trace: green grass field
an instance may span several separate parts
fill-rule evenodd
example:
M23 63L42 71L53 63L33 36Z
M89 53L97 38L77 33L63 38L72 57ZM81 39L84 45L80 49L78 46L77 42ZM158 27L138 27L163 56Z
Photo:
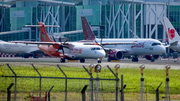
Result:
M155 91L161 82L163 82L160 88L159 89L160 94L163 95L165 92L165 81L166 77L165 70L149 69L144 69L144 79L145 79L144 83L145 87L144 90L146 94L150 94L151 95L155 94ZM118 77L121 78L121 75L125 76L124 77L124 82L127 86L124 90L125 94L138 94L140 91L140 80L141 76L139 67L136 67L132 68L120 68ZM40 79L38 78L17 78L17 91L20 92L38 92L39 90L39 85ZM52 91L54 93L63 93L65 89L65 80L63 79L54 79L42 78L41 81L42 86L41 91L44 92L48 91L53 85L54 87ZM6 92L6 90L11 83L14 83L15 79L14 78L4 77L1 76L13 76L13 74L9 68L5 65L1 65L0 68L0 92ZM180 70L171 70L170 68L169 72L169 76L170 82L169 81L170 90L170 94L175 95L179 95L180 93ZM42 77L64 77L63 73L55 66L35 66L40 73ZM88 78L90 77L87 72L83 69L83 67L76 68L72 67L61 67L67 76L67 77L78 78ZM67 88L68 92L75 93L79 93L82 89L84 85L89 85L89 80L77 80L68 79L67 82ZM15 66L11 65L11 67L18 77L19 76L39 76L37 72L34 70L32 66ZM100 92L103 93L114 93L115 91L115 81L107 81L102 80L104 81L100 81ZM115 79L114 75L110 72L108 68L102 68L101 73L100 71L99 76L100 78L111 79ZM94 72L93 71L93 76L95 79L98 75ZM115 72L115 67L111 69ZM96 84L94 80L94 88ZM85 67L88 69L89 71L89 67ZM13 91L14 89L14 85L12 90ZM177 98L180 99L180 97ZM120 81L119 84L120 86ZM89 86L88 89L89 91Z

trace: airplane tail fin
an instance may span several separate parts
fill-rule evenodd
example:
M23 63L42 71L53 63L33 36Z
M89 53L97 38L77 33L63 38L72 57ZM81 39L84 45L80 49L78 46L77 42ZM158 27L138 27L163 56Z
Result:
M53 41L52 41L46 31L45 25L41 22L39 22L40 27L41 25L40 30L40 36L41 42L55 42Z
M25 25L25 27L39 27L40 29L40 36L41 42L55 42L51 40L48 35L46 31L46 30L45 26L48 27L60 27L56 25L45 25L44 26L43 22L39 22L39 25Z
M163 21L164 21L165 28L167 35L168 39L167 40L170 44L176 42L180 40L180 37L175 29L167 17L163 17Z
M95 40L95 36L90 27L89 24L84 16L81 17L83 30L84 40Z

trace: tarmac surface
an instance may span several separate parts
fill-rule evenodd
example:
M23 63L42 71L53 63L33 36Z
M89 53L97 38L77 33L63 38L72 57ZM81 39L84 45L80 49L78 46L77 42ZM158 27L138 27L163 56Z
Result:
M5 64L22 65L32 65L30 64L39 65L51 65L55 66L56 65L68 67L79 67L86 66L86 67L90 65L90 64L94 64L94 65L98 64L96 59L86 59L85 63L81 63L78 61L72 61L70 62L66 61L66 63L62 63L58 62L61 60L58 58L29 58L13 57L14 58L6 57L0 57L0 64ZM119 61L107 62L107 58L105 58L101 61L103 62L100 64L102 67L107 67L108 64L110 66L108 67L114 68L115 65L118 64L120 65L120 68L139 68L143 63L145 66L145 68L150 69L165 69L165 67L167 64L171 66L171 69L180 69L180 60L176 59L158 59L154 61L156 62L150 62L150 61L143 58L139 58L139 62L132 62L131 59L123 59Z

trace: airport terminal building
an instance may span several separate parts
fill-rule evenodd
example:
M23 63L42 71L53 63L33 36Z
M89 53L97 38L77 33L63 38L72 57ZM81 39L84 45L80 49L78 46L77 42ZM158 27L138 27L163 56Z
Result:
M16 40L39 41L39 28L35 27L24 27L24 25L38 25L39 22L43 22L47 25L59 25L60 28L47 27L47 31L50 36L54 36L56 38L63 37L63 36L68 38L72 41L77 41L83 39L82 31L81 16L86 16L88 21L95 33L96 37L101 38L101 37L106 38L151 38L160 40L161 42L165 42L166 34L163 21L163 16L167 16L176 29L179 34L180 32L180 2L177 0L1 0L0 15L0 40L9 41Z

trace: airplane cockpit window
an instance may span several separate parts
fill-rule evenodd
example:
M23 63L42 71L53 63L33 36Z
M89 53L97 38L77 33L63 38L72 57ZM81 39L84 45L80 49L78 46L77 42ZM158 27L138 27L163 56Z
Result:
M152 46L162 45L160 43L153 43Z
M91 48L91 50L95 50L95 48Z
M101 48L91 48L91 50L104 50Z

